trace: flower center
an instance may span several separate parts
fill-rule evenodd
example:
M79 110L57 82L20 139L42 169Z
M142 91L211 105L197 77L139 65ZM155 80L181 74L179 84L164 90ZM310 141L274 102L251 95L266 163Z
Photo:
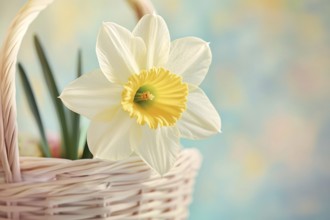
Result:
M154 95L152 94L148 91L144 92L137 92L134 98L134 102L138 102L136 103L141 102L152 101L154 99Z
M174 74L169 71L162 68L153 68L149 70L143 70L138 74L131 75L124 87L121 103L124 110L130 114L130 117L133 117L137 119L137 123L141 125L147 124L151 128L155 129L159 126L173 126L185 110L186 106L188 91L188 85L182 82L182 78L178 75Z
M153 101L155 97L151 92L150 90L151 89L146 86L142 87L140 87L137 91L134 97L134 102L139 104L142 105L146 105L147 103L151 103L151 101Z

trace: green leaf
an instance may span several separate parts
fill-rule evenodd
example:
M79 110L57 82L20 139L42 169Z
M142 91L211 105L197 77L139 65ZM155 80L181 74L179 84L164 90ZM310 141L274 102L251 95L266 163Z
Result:
M70 159L74 159L74 155L73 150L69 136L68 128L65 114L64 107L60 99L58 98L59 94L57 86L52 72L44 51L40 42L37 36L34 36L34 41L36 50L42 67L43 73L51 98L52 101L55 107L55 108L61 129L62 143L62 148L65 152L65 153L64 157Z
M72 111L71 110L70 115L72 123L72 139L70 139L74 142L72 143L74 156L75 159L78 159L79 144L80 132L80 115ZM79 78L81 76L82 72L82 65L81 54L81 50L78 51L77 68L77 78Z
M93 158L93 156L88 147L87 141L86 140L85 144L82 156L81 158L84 159L88 159Z
M47 157L51 157L50 149L47 140L45 133L44 127L42 122L38 107L36 101L35 96L28 78L25 71L23 67L19 62L18 64L18 68L24 91L27 98L28 104L31 111L37 124L41 138L41 148L44 156Z
M78 50L78 54L77 69L77 78L79 78L82 74L82 53L80 49Z

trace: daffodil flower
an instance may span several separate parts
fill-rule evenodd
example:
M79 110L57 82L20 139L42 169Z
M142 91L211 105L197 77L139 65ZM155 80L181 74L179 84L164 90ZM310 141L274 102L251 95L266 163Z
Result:
M116 161L129 157L133 153L137 154L152 168L162 176L169 171L176 159L181 147L179 138L196 139L204 138L220 131L221 124L219 115L203 91L198 87L203 80L208 71L212 57L208 43L198 38L192 37L181 38L171 42L169 32L166 24L162 17L155 15L145 15L138 23L132 32L114 23L107 22L103 24L98 36L96 50L100 69L84 75L71 83L65 88L60 97L66 106L70 109L85 116L91 120L87 135L88 144L94 157Z

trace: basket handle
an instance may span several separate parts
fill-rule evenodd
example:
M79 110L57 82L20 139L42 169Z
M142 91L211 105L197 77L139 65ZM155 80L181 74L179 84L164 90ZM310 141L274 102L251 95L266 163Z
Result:
M15 97L16 93L15 86L15 78L17 58L18 52L24 36L29 26L39 14L43 10L55 0L29 0L20 10L15 17L8 30L0 52L0 159L6 182L17 182L21 181L17 135L17 125L16 116L17 118ZM126 0L135 11L138 18L142 17L145 14L154 12L154 8L149 0Z

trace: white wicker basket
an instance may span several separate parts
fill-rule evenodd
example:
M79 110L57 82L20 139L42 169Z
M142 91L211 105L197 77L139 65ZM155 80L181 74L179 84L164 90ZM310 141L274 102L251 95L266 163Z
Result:
M162 178L154 173L137 157L132 157L124 161L112 162L93 159L88 159L72 161L64 159L19 157L17 142L16 107L15 100L15 78L17 55L23 38L30 24L44 8L51 4L54 0L30 0L18 13L9 29L0 53L0 158L1 162L0 173L0 219L20 219L41 220L50 219L54 220L103 219L186 219L188 215L188 206L191 200L191 194L193 189L194 179L200 164L200 154L195 150L182 150L174 168ZM141 9L144 5L135 5Z

